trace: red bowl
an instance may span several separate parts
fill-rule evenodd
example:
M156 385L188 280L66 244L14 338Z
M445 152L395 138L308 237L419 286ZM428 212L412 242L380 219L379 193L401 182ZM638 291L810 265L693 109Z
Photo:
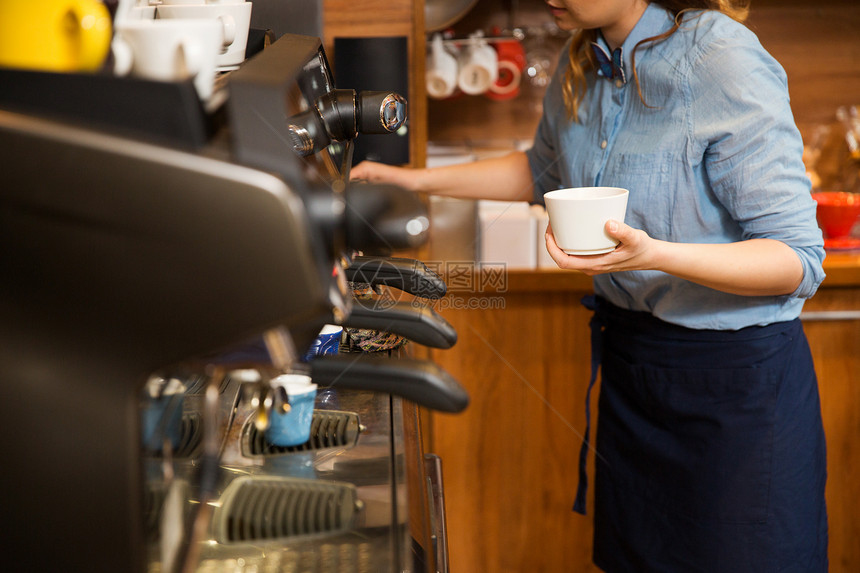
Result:
M860 194L845 192L817 192L812 194L812 198L817 202L817 216L818 224L827 238L844 238L850 236L852 229L860 216Z

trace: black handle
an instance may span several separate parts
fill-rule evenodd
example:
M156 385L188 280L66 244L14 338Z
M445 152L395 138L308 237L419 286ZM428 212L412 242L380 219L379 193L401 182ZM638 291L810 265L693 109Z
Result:
M358 255L351 258L349 266L344 270L348 281L393 287L416 296L428 299L438 299L444 296L447 290L445 282L422 262L415 259Z
M444 349L451 348L457 341L457 331L440 315L428 306L381 299L355 299L350 313L343 326L355 328L370 329L390 332L404 337L416 343L435 348Z
M412 401L421 406L434 410L452 413L460 412L468 406L469 396L465 389L449 374L438 365L430 361L406 358L395 359L378 357L364 354L320 355L310 362L312 380L319 386L389 393Z

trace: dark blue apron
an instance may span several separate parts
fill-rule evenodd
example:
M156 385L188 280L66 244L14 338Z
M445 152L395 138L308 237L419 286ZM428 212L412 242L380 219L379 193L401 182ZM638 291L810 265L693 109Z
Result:
M594 563L607 572L755 572L827 572L827 523L824 494L826 476L825 445L816 379L808 346L799 320L733 331L693 330L666 323L646 313L627 311L596 298L593 332L594 365L602 365L595 463ZM585 513L585 457L589 447L587 431L581 454L581 477L575 510Z

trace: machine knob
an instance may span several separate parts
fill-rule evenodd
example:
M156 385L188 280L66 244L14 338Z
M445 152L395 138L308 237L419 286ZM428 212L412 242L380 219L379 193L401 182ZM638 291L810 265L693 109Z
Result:
M396 93L384 91L360 91L358 95L359 120L358 125L358 133L371 134L383 134L396 132L405 123L407 115L407 102L402 96Z

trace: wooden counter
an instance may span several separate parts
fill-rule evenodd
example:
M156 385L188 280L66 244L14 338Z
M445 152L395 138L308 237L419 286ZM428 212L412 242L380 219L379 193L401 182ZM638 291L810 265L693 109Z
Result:
M439 310L459 331L459 343L448 351L433 351L431 356L467 387L473 400L466 412L455 416L432 415L430 449L444 461L451 570L497 573L598 571L590 562L591 552L593 488L589 491L588 518L571 512L577 481L577 461L584 424L584 400L590 365L589 313L578 301L591 291L591 278L576 272L551 271L508 271L504 281L487 281L467 294L473 304ZM825 262L827 278L817 294L805 305L805 314L815 319L804 321L818 375L828 450L828 498L831 572L860 570L860 518L855 510L860 501L860 319L844 319L846 311L860 311L860 254L832 253ZM593 455L588 469L593 477Z

